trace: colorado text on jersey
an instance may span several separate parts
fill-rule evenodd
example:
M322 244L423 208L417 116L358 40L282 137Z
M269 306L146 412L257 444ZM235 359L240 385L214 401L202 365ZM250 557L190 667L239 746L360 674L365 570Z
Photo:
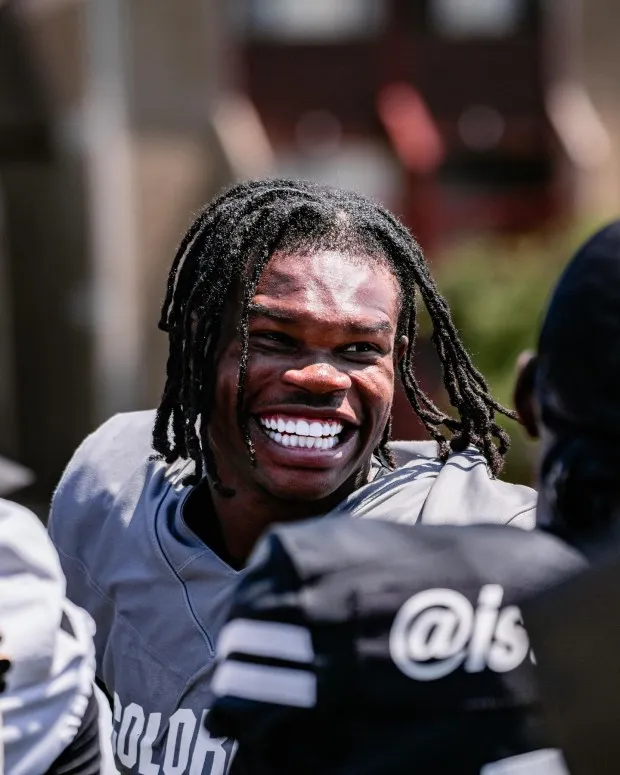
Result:
M210 736L204 724L208 710L203 711L200 719L190 708L178 708L168 720L163 719L161 713L146 714L140 705L132 703L124 707L115 693L112 744L117 763L126 771L135 772L141 775L208 775L225 775L236 745L229 738L215 738Z

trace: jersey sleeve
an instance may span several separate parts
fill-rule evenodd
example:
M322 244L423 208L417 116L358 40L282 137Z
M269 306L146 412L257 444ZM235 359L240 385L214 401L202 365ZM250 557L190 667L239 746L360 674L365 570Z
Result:
M90 434L78 448L69 462L53 495L48 527L52 540L61 554L61 563L65 555L82 561L94 553L94 545L108 516L121 504L127 489L126 485L134 471L147 462L152 453L151 442L151 431L154 419L154 412L137 412L116 415Z
M154 417L154 412L137 412L114 416L84 440L69 463L53 496L48 525L50 535L58 552L67 584L67 597L88 612L97 624L95 639L99 676L101 658L104 653L107 635L111 628L115 614L104 570L105 558L113 552L120 539L120 532L123 521L131 518L139 499L149 458L152 454L151 433Z

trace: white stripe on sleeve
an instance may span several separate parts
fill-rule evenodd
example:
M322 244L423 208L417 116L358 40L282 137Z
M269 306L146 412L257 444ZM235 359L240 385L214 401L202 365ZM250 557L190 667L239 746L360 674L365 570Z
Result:
M239 618L231 621L224 626L220 635L217 648L217 655L219 659L224 659L233 652L256 656L288 660L303 663L312 663L314 656L312 642L309 630L300 626L278 622L251 620Z
M216 670L211 687L216 696L229 696L245 699L303 708L313 707L316 703L316 677L309 671L247 663L229 660L220 664Z

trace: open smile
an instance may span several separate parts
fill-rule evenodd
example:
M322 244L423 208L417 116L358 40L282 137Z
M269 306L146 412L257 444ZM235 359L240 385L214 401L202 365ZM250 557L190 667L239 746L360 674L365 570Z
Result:
M339 442L339 435L343 430L343 424L337 421L328 421L322 422L315 420L298 419L279 415L270 417L259 417L259 423L269 438L275 442L285 447L327 450L334 448Z
M355 428L335 419L326 418L322 419L297 417L278 413L270 415L262 415L255 417L257 424L270 442L270 446L278 456L292 461L296 461L301 465L309 465L340 461L344 456L347 449L355 434Z

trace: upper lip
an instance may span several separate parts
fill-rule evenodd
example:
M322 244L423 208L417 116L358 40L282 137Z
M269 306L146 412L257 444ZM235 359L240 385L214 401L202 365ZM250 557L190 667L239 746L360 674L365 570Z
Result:
M256 416L267 417L277 415L296 417L300 419L313 419L325 421L334 421L358 427L359 423L353 414L341 411L299 405L279 406L265 408L252 413Z

